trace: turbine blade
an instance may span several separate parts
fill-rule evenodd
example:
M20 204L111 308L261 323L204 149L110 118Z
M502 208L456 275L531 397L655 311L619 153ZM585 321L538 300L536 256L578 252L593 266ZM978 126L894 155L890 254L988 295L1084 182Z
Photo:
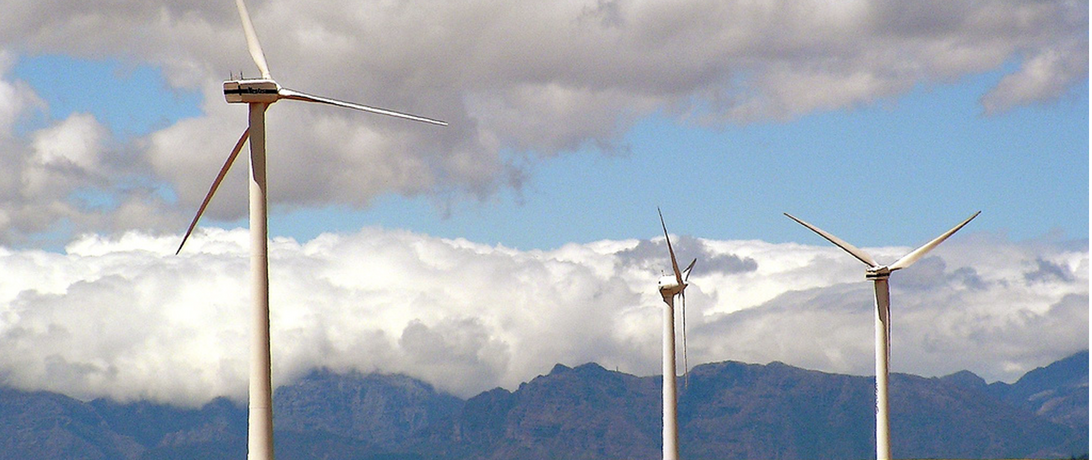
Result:
M270 73L265 58L246 7L243 0L236 0L237 7L239 11L249 51L263 78L267 79L271 79Z
M681 274L668 234L661 210L657 208L665 236L672 264L673 271L675 275L677 282L680 287L684 286L684 281Z
M179 254L186 241L191 234L200 218L223 179L249 137L249 127L243 133L215 179L210 189L195 216L191 222L177 250L175 255Z
M684 281L688 280L688 279L690 275L691 271L695 264L697 259L696 258L692 260L692 262L683 270L684 276Z
M284 99L288 99L326 104L346 108L373 113L395 117L442 126L448 126L447 122L411 114L404 113L381 108L367 106L355 103L317 96L304 93L285 88L279 89L279 96Z
M841 248L856 258L870 267L876 267L878 265L869 254L847 242L831 234L801 220L785 212L784 215L813 231L837 246Z
M688 387L688 377L689 371L687 351L687 335L686 316L686 312L685 289L680 291L681 301L682 336L683 340L684 381L684 388Z
M888 267L892 270L896 270L908 267L914 263L938 245L979 215L982 211L978 211L961 223L919 248L907 254Z

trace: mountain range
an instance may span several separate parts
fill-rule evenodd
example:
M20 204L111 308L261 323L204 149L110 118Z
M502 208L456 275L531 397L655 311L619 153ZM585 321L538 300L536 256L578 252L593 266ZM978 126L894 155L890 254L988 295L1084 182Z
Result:
M379 460L420 459L660 459L660 376L637 377L589 363L573 368L560 365L511 391L498 388L464 399L439 392L426 383L407 376L314 371L294 383L278 388L274 394L275 448L277 459ZM728 361L697 366L679 386L680 457L688 459L865 459L874 457L873 378L825 373L774 362L764 365ZM1088 350L1026 373L1014 384L990 383L967 370L935 379L895 373L891 378L892 450L898 458L1069 458L1088 455ZM104 399L83 402L60 394L0 388L0 459L41 460L66 459L150 460L155 459L242 459L246 453L246 408L219 398L196 410L148 402L120 403Z

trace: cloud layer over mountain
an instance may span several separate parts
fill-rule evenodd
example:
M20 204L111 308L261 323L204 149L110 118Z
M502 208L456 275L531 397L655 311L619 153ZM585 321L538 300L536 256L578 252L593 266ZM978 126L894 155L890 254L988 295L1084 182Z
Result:
M275 384L285 384L312 368L406 373L464 397L497 386L511 387L549 370L557 362L574 365L592 361L638 375L659 374L661 301L655 287L662 270L670 269L662 239L600 242L545 251L520 251L393 230L368 228L354 234L326 234L304 243L279 238L270 245L272 330ZM241 399L246 393L248 333L248 232L211 229L198 233L180 257L172 255L178 237L156 237L134 232L115 238L87 236L70 244L64 254L27 250L0 250L0 379L24 389L48 389L83 398L149 399L194 406L221 394ZM1027 371L1088 347L1088 247L1055 241L1011 242L989 234L969 233L946 243L931 256L892 276L892 370L939 376L966 368L990 380L1011 380ZM867 375L873 372L872 292L859 263L834 247L678 238L679 259L698 258L687 297L689 363L731 360L764 363L775 360L814 369ZM894 260L909 248L872 248L878 260Z

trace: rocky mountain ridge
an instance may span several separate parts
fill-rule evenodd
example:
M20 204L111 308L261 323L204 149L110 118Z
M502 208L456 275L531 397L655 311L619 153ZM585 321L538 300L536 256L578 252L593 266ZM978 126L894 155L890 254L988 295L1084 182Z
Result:
M438 392L427 383L405 376L314 371L293 384L278 388L274 396L277 459L555 459L660 459L660 377L642 377L611 371L593 363L572 368L560 365L513 390L493 389L465 400ZM679 382L680 452L686 459L761 458L798 459L873 457L873 378L825 373L776 363L761 365L727 361L694 367L686 384ZM901 374L891 375L892 451L900 458L1068 458L1088 453L1088 351L1084 351L1027 374L1014 384L988 383L967 371L937 378ZM199 409L183 409L145 402L120 404L106 399L83 402L59 394L0 389L0 460L244 458L246 447L246 409L220 398Z

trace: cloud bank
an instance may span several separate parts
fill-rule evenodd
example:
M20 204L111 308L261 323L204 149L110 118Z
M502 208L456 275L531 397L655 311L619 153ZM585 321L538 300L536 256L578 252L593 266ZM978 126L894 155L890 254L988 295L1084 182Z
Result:
M669 269L663 239L595 242L547 251L521 251L394 230L367 228L355 234L325 234L304 243L278 238L270 245L273 370L275 385L287 383L312 368L406 373L463 397L498 386L512 388L560 363L575 365L592 361L638 375L659 374L661 303L655 285L662 271ZM248 348L248 232L208 229L198 233L181 256L172 256L178 236L158 237L131 231L119 237L86 236L70 244L64 254L30 250L0 251L0 382L21 388L51 390L82 398L148 399L195 406L217 396L245 398ZM937 376L968 368L989 380L1011 381L1029 370L1088 347L1088 247L1055 241L1010 242L992 235L971 233L947 242L931 256L892 276L892 370ZM680 259L699 258L688 291L689 360L692 365L729 360L764 363L776 360L813 369L867 375L873 370L871 289L858 262L832 247L678 237ZM879 260L894 260L910 248L870 248Z
M983 113L994 114L1024 105L1055 101L1088 77L1088 3L1075 1L1018 2L784 1L731 2L701 0L668 3L639 0L595 0L523 4L500 0L391 2L251 0L250 10L274 75L286 87L446 119L452 125L444 129L291 102L276 104L269 112L270 177L272 202L283 208L335 204L362 208L384 193L431 197L439 202L488 197L501 188L521 187L533 162L589 145L609 152L625 148L621 136L640 118L659 113L681 122L714 125L790 119L818 111L850 109L907 93L914 87L946 82L984 72L1014 69L981 98ZM0 136L7 176L0 185L0 238L9 243L63 227L102 234L127 230L175 231L187 221L245 124L245 109L223 103L220 81L241 70L255 76L232 2L175 1L164 4L127 0L90 4L58 1L10 0L0 23ZM34 89L6 74L13 60L24 54L59 53L93 59L111 58L162 68L171 86L201 93L203 115L178 122L132 142L117 143L94 117L79 113L30 133L16 133L14 122L41 109ZM226 190L208 211L211 218L232 219L246 215L245 199Z

